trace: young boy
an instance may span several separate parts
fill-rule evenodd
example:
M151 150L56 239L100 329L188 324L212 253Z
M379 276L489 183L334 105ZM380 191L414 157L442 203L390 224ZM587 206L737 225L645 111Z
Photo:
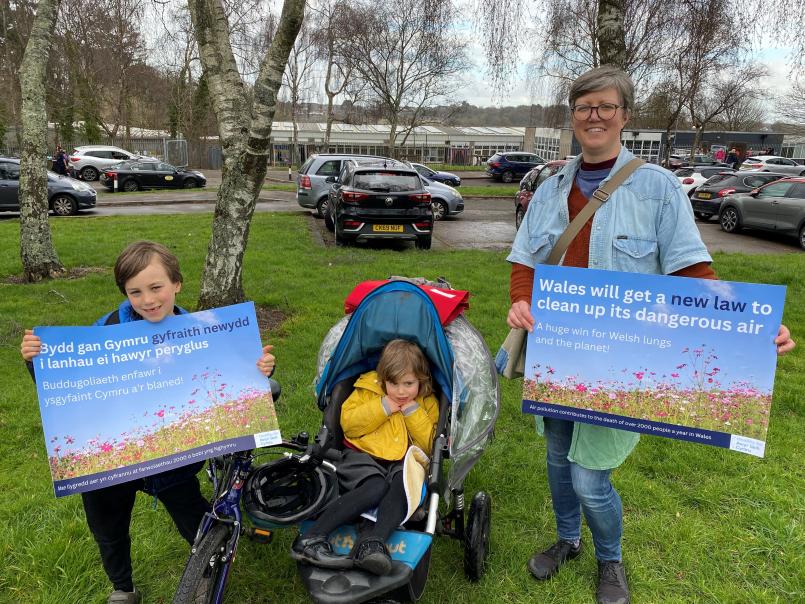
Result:
M115 588L108 598L107 604L139 604L142 595L134 586L132 576L130 527L131 515L137 491L141 490L155 496L163 503L183 538L191 544L201 519L210 506L201 494L196 473L204 466L201 462L144 478L81 494L88 525L98 546L105 572ZM162 244L146 241L130 244L117 259L114 269L115 280L119 289L127 298L117 309L101 317L95 324L99 326L141 320L157 323L173 314L187 314L185 310L175 305L176 295L180 292L183 280L176 256ZM21 353L33 377L32 359L41 351L41 340L27 329L21 344ZM256 366L267 377L273 373L275 359L271 352L273 346L265 346Z
M344 454L338 466L339 485L343 495L329 506L304 536L297 537L292 546L291 556L296 560L327 568L344 569L354 566L377 575L385 575L391 571L392 562L384 542L405 519L407 504L403 480L403 460L411 444L430 454L439 412L438 402L433 393L428 361L419 347L411 342L399 339L390 342L384 347L376 370L361 375L355 383L355 389L342 405L340 420L344 435ZM364 512L378 505L377 522L361 534L349 558L335 555L327 538L328 534L341 525L355 520Z

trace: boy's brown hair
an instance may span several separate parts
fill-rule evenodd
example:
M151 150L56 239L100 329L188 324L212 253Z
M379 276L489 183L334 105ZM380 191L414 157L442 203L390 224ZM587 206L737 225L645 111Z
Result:
M114 268L115 281L121 293L126 294L125 287L126 282L138 274L148 266L155 257L160 261L172 283L182 283L183 279L179 266L179 262L176 256L164 245L150 241L137 241L127 246L117 258Z
M383 350L376 370L380 381L383 385L388 381L395 383L404 375L409 372L413 373L420 382L418 397L424 397L429 395L433 392L432 381L428 361L419 346L407 340L396 339L387 343Z

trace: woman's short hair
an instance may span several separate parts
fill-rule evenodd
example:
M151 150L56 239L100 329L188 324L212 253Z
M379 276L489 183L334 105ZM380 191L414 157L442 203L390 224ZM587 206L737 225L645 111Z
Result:
M127 246L117 258L114 268L115 281L120 291L125 295L125 283L143 270L151 263L155 256L163 266L172 283L182 283L183 279L179 266L179 262L176 256L164 245L150 241L137 241Z
M569 106L573 107L577 99L586 94L609 88L615 88L619 95L624 110L631 110L634 102L634 85L629 75L620 69L609 64L590 70L578 77L572 84L569 91Z
M428 361L420 347L412 342L401 339L396 339L387 343L382 352L376 370L380 381L383 385L388 381L396 383L408 372L413 373L420 382L418 396L423 397L432 393L432 381Z

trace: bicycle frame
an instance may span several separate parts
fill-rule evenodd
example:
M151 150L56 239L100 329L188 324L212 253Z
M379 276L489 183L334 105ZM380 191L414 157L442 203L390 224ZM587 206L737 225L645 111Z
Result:
M195 554L205 538L216 524L230 525L232 529L221 558L221 570L212 589L214 595L211 601L217 604L222 604L229 573L236 554L241 535L244 531L241 503L242 491L257 456L250 449L208 460L207 474L213 485L211 510L204 515L191 548L191 557ZM283 448L301 452L307 449L307 435L303 433L289 440L268 448ZM289 451L283 454L290 456Z

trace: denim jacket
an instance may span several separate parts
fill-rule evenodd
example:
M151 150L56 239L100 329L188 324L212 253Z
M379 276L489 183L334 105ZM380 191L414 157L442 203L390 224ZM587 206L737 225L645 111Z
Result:
M588 263L589 268L651 274L669 274L700 262L710 262L711 258L700 237L689 201L674 176L664 169L652 164L644 164L626 179L593 216ZM546 180L534 194L507 260L533 268L546 261L554 244L569 224L568 197L582 158L578 156L555 175ZM568 459L588 469L611 469L621 464L637 444L640 434L576 422ZM622 146L615 164L605 182L635 156ZM537 417L537 429L542 434L542 417Z

